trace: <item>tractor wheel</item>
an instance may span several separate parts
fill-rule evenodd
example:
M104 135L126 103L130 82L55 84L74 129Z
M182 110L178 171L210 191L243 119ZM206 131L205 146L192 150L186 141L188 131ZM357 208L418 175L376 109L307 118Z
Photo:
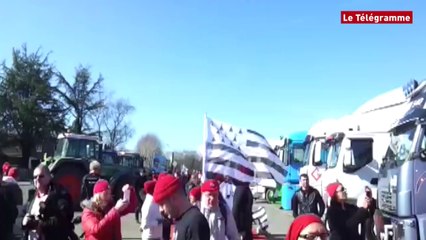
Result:
M68 192L71 196L75 210L79 210L80 208L81 185L82 181L81 183L84 173L82 169L76 166L67 164L68 165L65 165L59 166L59 169L55 171L54 175L54 179L56 183L62 185Z
M266 198L267 202L271 204L275 203L275 193L273 189L267 189L266 192Z
M122 189L124 185L128 184L132 186L134 186L134 185L133 181L129 178L121 178L115 183L112 190L113 198L115 202L119 200L118 199L122 198L123 194Z

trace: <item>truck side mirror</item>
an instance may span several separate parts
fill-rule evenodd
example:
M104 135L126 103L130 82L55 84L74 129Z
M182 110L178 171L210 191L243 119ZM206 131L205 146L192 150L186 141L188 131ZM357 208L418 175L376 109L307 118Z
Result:
M426 149L424 149L420 151L419 157L422 161L426 161Z

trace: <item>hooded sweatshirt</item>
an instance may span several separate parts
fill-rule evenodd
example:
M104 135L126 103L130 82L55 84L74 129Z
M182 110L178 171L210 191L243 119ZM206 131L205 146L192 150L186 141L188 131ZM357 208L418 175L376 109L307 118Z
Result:
M239 240L241 239L237 229L237 227L232 213L228 206L225 203L227 215L225 220L224 216L222 216L219 206L210 209L206 207L202 200L200 209L202 214L204 215L207 220L209 224L210 230L210 240Z
M141 210L141 220L142 240L155 239L162 239L163 232L162 217L160 212L159 205L153 201L153 195L147 194Z

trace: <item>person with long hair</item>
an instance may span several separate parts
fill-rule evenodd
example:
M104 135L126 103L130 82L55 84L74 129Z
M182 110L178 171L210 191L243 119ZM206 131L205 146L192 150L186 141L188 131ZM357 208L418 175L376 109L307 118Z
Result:
M85 240L122 240L121 229L121 215L124 215L129 204L130 203L120 198L112 208L113 199L111 193L110 187L107 181L102 179L95 183L93 190L93 195L90 200L86 200L81 203L84 208L82 215L82 227L84 234Z
M354 205L347 203L347 196L345 187L340 183L335 182L327 186L326 191L330 199L330 205L327 210L326 217L326 221L328 222L330 230L330 240L361 240L362 238L358 230L360 224L364 223L368 219L370 215L369 211L372 207L372 201L370 197L366 196L363 202L362 207L358 207Z

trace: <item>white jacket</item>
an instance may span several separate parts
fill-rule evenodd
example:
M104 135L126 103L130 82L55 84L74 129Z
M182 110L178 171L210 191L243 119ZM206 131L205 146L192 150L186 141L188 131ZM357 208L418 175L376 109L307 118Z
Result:
M141 209L141 225L140 227L142 231L142 240L152 238L157 239L163 239L162 214L161 216L159 206L154 202L152 195L147 194L145 200Z

